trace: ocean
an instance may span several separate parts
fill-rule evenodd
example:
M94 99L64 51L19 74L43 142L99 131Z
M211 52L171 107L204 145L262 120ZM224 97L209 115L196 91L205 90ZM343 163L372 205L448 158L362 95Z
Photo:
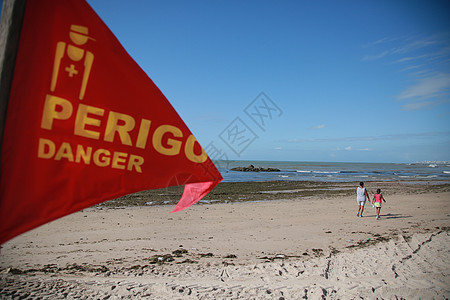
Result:
M396 181L413 182L417 181L450 182L450 162L433 162L404 164L398 163L353 163L331 162L301 162L279 161L248 161L228 160L226 161L214 161L215 164L224 178L223 182L243 182L284 180L295 181L310 181L343 182L378 181ZM279 172L241 172L230 170L235 167L246 167L250 165L265 168L276 168L282 170Z

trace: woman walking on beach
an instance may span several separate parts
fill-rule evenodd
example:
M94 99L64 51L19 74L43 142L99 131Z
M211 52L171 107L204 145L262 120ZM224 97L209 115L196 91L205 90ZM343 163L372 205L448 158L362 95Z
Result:
M381 189L377 189L376 193L374 196L372 200L372 204L374 204L376 208L377 220L381 219L380 218L380 213L382 205L382 199L386 204L386 201L382 195L381 193Z
M366 189L364 187L364 182L360 182L360 186L356 188L357 196L358 209L357 216L359 217L363 217L363 212L365 203L368 198L369 200L369 196Z

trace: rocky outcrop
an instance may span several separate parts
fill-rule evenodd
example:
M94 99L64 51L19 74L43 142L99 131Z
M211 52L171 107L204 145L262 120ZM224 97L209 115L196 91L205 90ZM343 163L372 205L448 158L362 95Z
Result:
M246 167L236 167L231 169L232 171L249 172L280 172L280 170L276 168L268 168L256 167L252 165L250 165Z

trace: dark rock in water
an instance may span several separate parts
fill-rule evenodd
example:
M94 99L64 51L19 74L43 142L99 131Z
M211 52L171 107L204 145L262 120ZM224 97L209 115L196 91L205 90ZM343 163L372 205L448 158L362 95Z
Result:
M267 168L255 167L252 165L250 165L246 167L236 167L231 169L232 171L249 172L280 172L280 170L276 168Z

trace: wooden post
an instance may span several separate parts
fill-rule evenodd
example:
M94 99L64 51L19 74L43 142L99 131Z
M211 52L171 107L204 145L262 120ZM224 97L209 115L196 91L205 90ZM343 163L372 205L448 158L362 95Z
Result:
M4 127L6 119L7 108L15 65L17 51L19 43L20 35L25 9L26 0L3 0L0 25L0 145L2 145ZM1 157L1 150L0 152L0 159Z

